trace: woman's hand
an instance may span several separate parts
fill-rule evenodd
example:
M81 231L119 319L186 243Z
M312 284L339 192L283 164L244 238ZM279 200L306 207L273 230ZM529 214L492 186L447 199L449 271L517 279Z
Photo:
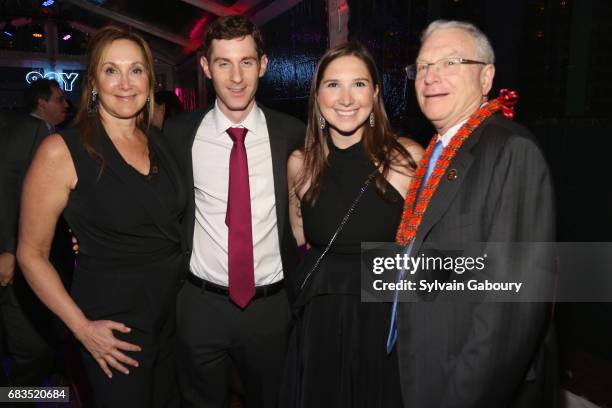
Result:
M11 253L5 252L0 254L0 286L4 287L12 283L13 281L15 269L15 256Z
M108 377L112 379L111 367L125 374L129 374L129 370L124 364L138 367L138 362L125 354L120 350L136 352L142 349L138 346L115 338L113 334L113 330L117 330L123 333L128 333L132 330L122 323L106 320L89 321L78 328L74 333L77 338L91 354Z

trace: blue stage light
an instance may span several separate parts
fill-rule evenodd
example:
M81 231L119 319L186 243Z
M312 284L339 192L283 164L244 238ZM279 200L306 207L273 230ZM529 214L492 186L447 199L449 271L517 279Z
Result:
M42 2L42 7L48 7L52 6L55 2L55 0L46 0Z

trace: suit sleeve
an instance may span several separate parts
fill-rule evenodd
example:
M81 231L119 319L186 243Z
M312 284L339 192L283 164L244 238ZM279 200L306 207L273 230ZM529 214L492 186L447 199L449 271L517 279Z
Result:
M15 245L12 236L11 218L8 209L11 205L9 204L11 195L10 192L11 177L9 175L8 156L7 154L9 142L9 131L8 124L3 123L3 125L0 129L0 202L0 210L2 214L0 217L0 253L6 252L10 252L14 253Z
M184 114L169 118L164 125L163 135L174 156L177 161L182 157L182 153L184 148L184 138L185 134L182 130L184 126L181 126L181 119L184 118Z
M295 141L296 146L295 146L294 150L297 149L302 148L304 147L304 143L306 132L306 127L302 122L298 121L298 126L296 126Z
M0 252L6 252L15 253L17 245L17 238L19 211L22 184L27 170L38 146L47 132L44 122L27 117L16 119L5 130L7 134L3 159L0 165L0 209L2 213L0 225Z
M549 324L550 308L549 303L488 303L473 305L469 335L449 370L440 407L449 408L506 407L529 374ZM508 140L500 152L493 171L487 206L492 209L486 242L497 243L526 242L554 242L554 197L551 179L545 160L537 146L529 138L517 137ZM548 264L548 256L529 264L524 273L551 273L552 264ZM493 272L493 278L508 277L516 281L521 280L517 270L511 270L513 262L499 266L502 270ZM512 259L511 252L516 250L516 246L501 245L502 259ZM526 252L537 251L538 245L526 244L522 255L536 257L543 254ZM523 267L528 263L520 262Z

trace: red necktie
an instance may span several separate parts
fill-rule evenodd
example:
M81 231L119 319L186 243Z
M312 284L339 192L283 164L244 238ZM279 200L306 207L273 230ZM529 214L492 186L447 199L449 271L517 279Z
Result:
M226 224L228 228L228 276L229 296L232 301L242 308L246 306L255 294L253 249L251 217L251 206L247 155L244 142L248 130L245 128L230 128L226 130L234 143L230 154L228 202L226 216Z

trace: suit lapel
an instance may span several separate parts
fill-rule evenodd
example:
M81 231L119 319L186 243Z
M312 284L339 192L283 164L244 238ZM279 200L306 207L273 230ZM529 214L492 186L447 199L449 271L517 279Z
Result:
M212 109L208 108L210 109L200 111L200 114L195 117L195 121L193 123L187 124L186 132L190 132L186 150L185 151L185 157L183 158L186 168L185 168L188 179L189 177L188 184L192 187L190 196L192 201L194 201L195 197L193 189L194 183L192 150L194 141L201 124L206 114Z
M276 207L277 225L279 236L279 242L282 242L285 223L283 222L287 209L288 192L287 185L287 174L286 170L287 162L287 144L283 129L280 123L274 123L273 116L269 110L260 106L266 118L266 123L268 131L270 143L272 162L274 185Z
M478 141L480 137L482 126L481 124L468 138L463 144L449 165L441 179L439 185L429 203L417 232L415 248L419 248L433 226L439 221L453 201L463 182L467 173L473 162L474 158L471 151ZM456 177L452 177L454 172Z
M184 150L184 157L179 158L185 165L185 169L186 185L188 189L187 200L188 198L187 208L184 222L185 222L189 229L186 233L185 239L187 243L188 248L192 250L193 244L193 239L195 223L195 196L192 149L195 138L203 120L206 115L212 108L201 110L195 117L193 122L187 123L185 127L185 132L189 132L188 142Z
M192 123L188 123L186 131L190 133L187 146L186 153L188 159L186 162L188 172L191 176L191 183L193 186L193 172L192 153L192 149L198 129L199 129L204 118L212 108L212 107L205 110L201 110L195 117L195 121Z
M32 117L36 123L35 137L32 141L32 144L29 152L30 162L33 157L38 147L44 138L49 135L49 131L44 121L36 118Z
M98 138L105 160L106 167L118 176L119 180L128 186L129 190L134 192L134 195L142 206L153 222L164 235L171 240L176 242L180 242L180 232L167 228L167 222L168 212L156 194L152 191L150 186L143 180L141 175L124 160L100 124L98 131Z

